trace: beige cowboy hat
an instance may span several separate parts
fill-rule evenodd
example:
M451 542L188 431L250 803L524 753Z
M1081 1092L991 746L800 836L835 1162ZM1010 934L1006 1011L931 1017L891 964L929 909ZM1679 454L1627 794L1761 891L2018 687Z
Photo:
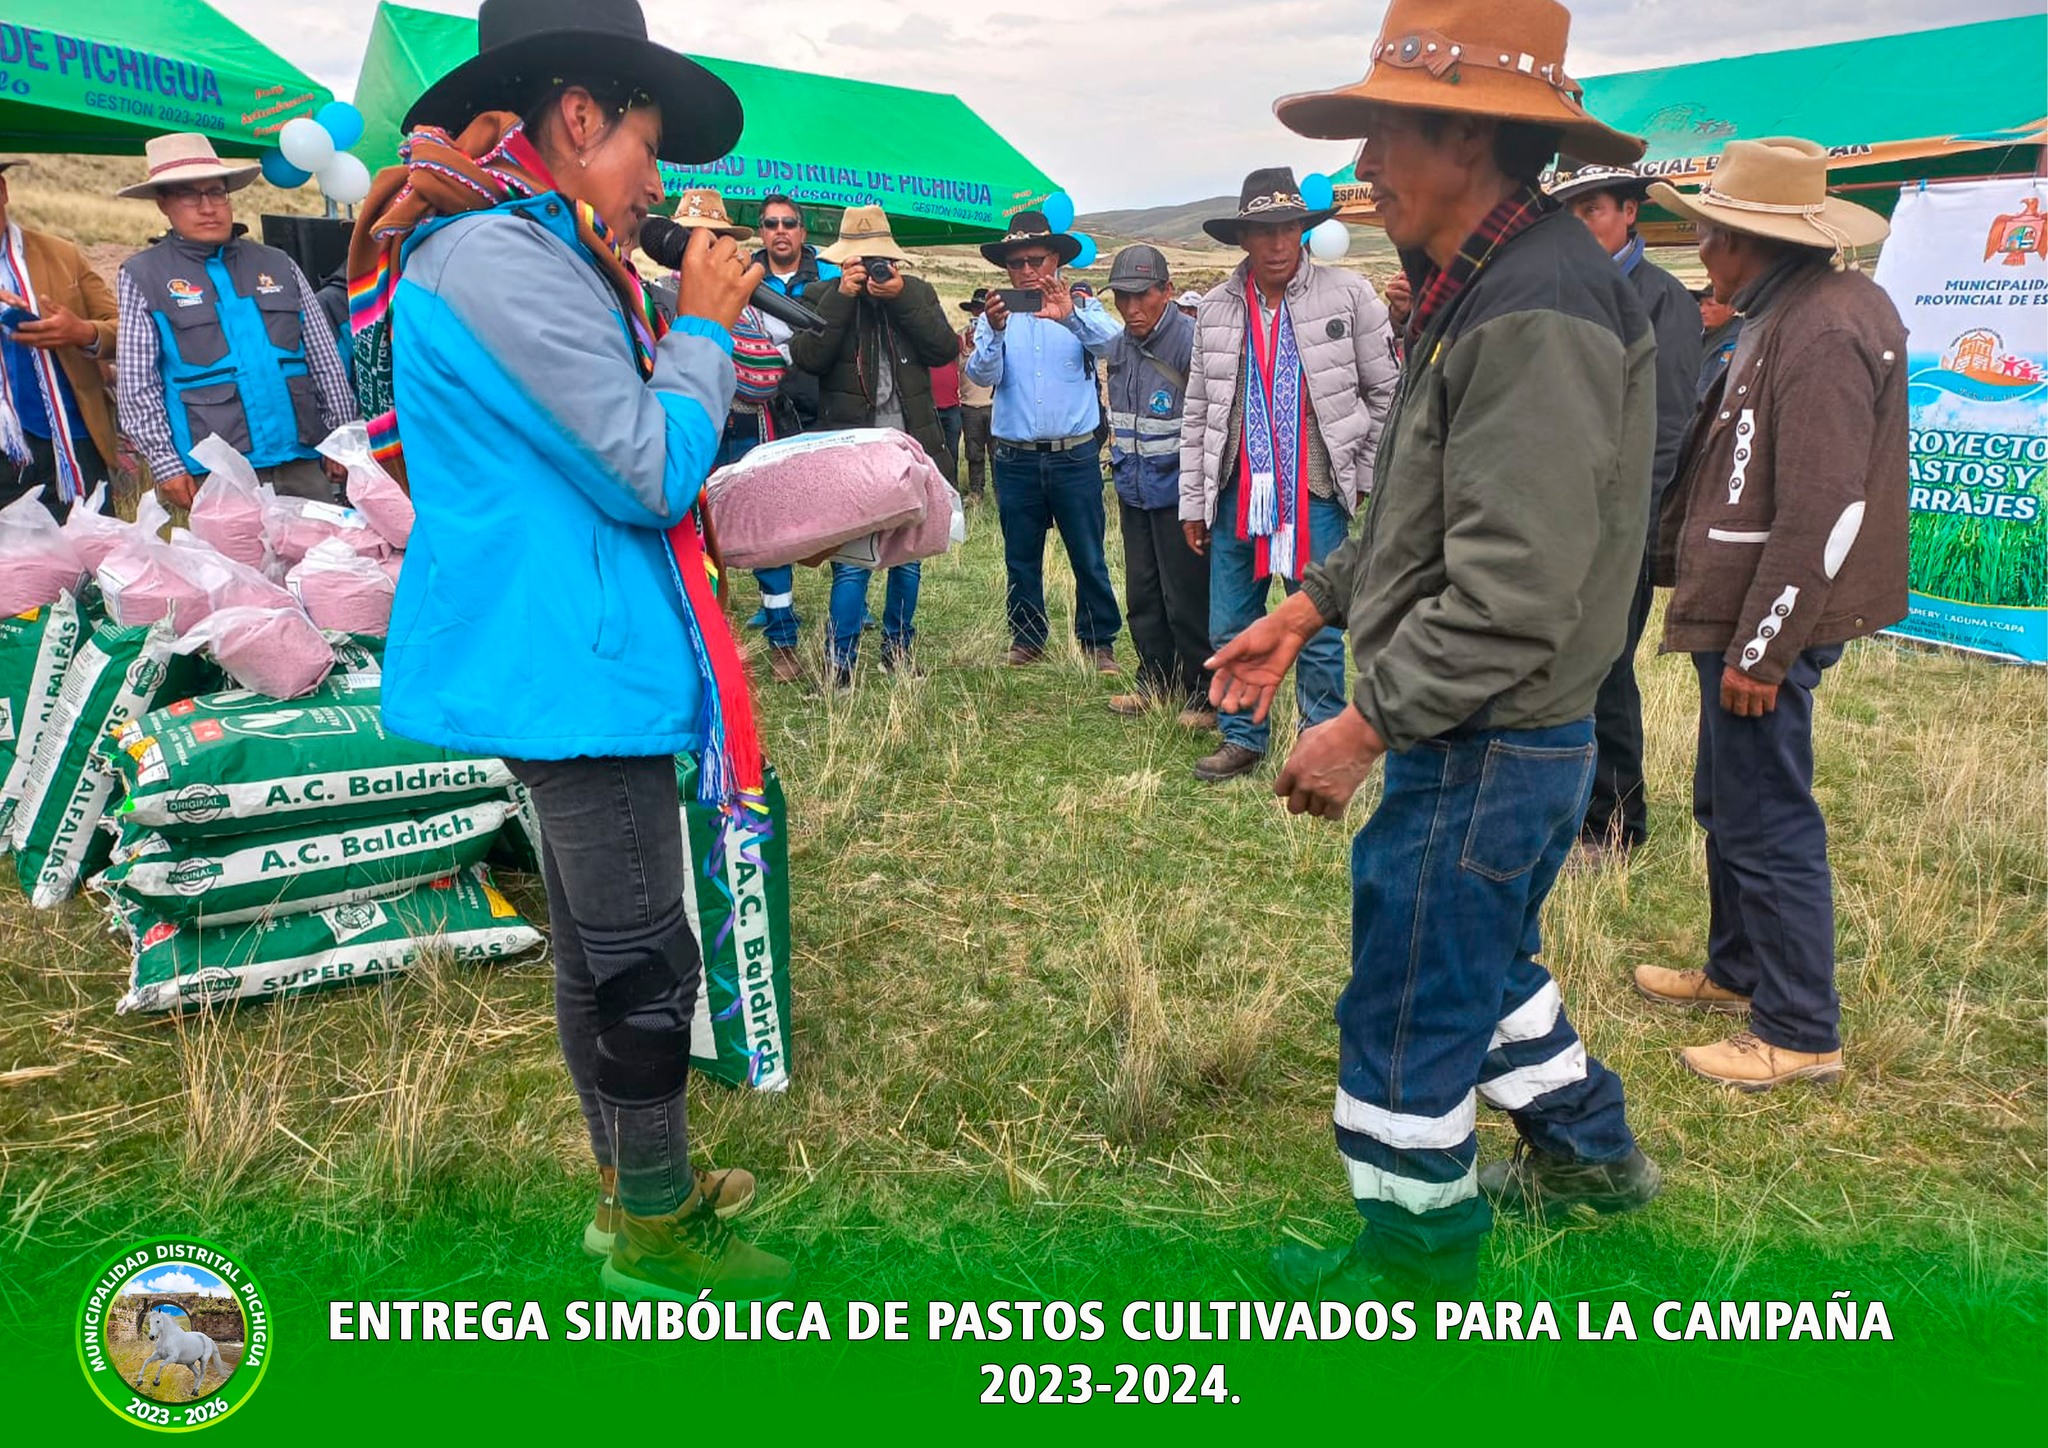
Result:
M147 179L119 190L116 197L135 199L152 199L166 186L222 179L230 192L244 188L257 179L261 167L254 165L229 165L217 155L209 138L199 133L175 133L151 138L145 145Z
M916 261L895 241L884 209L876 204L848 207L841 217L837 241L819 252L820 259L840 266L851 260L872 257L884 257L913 266Z
M1582 89L1564 70L1570 11L1553 0L1393 0L1371 51L1366 75L1358 83L1334 90L1285 96L1274 104L1275 116L1296 133L1319 139L1362 139L1373 105L1478 115L1554 128L1562 133L1562 150L1587 161L1620 166L1633 164L1645 151L1645 142L1604 125L1583 109Z
M695 188L683 191L678 199L672 218L676 225L683 228L712 230L717 235L739 241L750 240L754 235L753 230L730 221L723 195L715 189Z
M1889 234L1889 222L1869 209L1827 194L1827 150L1814 142L1798 138L1782 137L1727 142L1709 179L1699 190L1682 192L1662 181L1650 186L1651 201L1683 219L1700 224L1837 252L1877 244Z

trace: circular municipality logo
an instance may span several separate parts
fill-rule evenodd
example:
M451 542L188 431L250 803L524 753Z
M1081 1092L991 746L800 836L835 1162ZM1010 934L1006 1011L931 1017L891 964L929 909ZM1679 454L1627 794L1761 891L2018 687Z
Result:
M142 1242L104 1264L89 1286L79 1311L77 1336L80 1364L93 1391L114 1413L139 1426L167 1432L189 1432L220 1420L240 1407L260 1384L269 1363L269 1308L252 1273L222 1250L198 1238L168 1237Z

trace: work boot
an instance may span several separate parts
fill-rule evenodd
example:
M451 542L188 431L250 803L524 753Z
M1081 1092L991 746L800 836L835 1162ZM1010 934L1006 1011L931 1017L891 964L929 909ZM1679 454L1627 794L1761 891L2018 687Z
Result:
M1117 675L1121 673L1121 668L1116 659L1113 647L1105 645L1085 646L1083 651L1092 666L1099 675Z
M1749 998L1720 986L1709 979L1702 968L1680 970L1644 964L1634 971L1634 987L1645 999L1661 1005L1735 1015L1746 1015L1752 1007Z
M1263 754L1240 745L1226 741L1216 751L1196 762L1192 769L1196 778L1206 782L1220 782L1245 775L1257 768L1263 759Z
M1386 1303L1398 1301L1432 1301L1442 1289L1408 1273L1398 1273L1365 1249L1367 1237L1363 1234L1345 1247L1323 1249L1298 1241L1282 1242L1271 1251L1268 1261L1269 1275L1287 1298L1300 1301L1329 1300L1354 1304L1371 1299Z
M605 1288L631 1298L661 1298L692 1303L707 1289L712 1297L742 1300L778 1298L795 1277L791 1263L744 1242L719 1216L700 1183L687 1201L670 1215L643 1218L621 1211L618 1220L619 1228L601 1274Z
M769 650L772 679L777 683L795 683L803 677L803 668L798 650L792 646L773 645Z
M1218 726L1218 712L1212 708L1191 705L1179 713L1176 720L1177 725L1184 729L1199 731L1214 731Z
M1111 696L1107 702L1111 712L1123 717L1136 718L1148 715L1158 707L1158 700L1150 695L1139 692Z
M1554 1224L1582 1205L1602 1214L1634 1210L1656 1197L1661 1186L1661 1170L1638 1147L1627 1157L1611 1163L1584 1163L1556 1156L1532 1147L1523 1139L1510 1158L1490 1163L1478 1172L1478 1186L1498 1208L1518 1211Z
M1034 665L1042 661L1044 657L1043 647L1036 647L1020 645L1013 645L1009 650L1007 656L1007 664L1016 667Z
M1843 1075L1843 1058L1840 1049L1823 1053L1798 1052L1768 1044L1747 1030L1714 1044L1687 1048L1679 1054L1684 1065L1698 1075L1745 1092L1760 1092L1795 1081L1832 1082Z
M751 1173L743 1169L699 1171L695 1179L719 1218L728 1219L740 1213L751 1203L756 1191L756 1183ZM623 1213L616 1195L617 1174L615 1169L600 1167L600 1190L593 1216L584 1231L584 1249L588 1255L599 1258L609 1256Z

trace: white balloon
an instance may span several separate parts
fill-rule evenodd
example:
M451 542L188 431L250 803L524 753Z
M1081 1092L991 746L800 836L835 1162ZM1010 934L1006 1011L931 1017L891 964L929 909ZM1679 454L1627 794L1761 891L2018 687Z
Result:
M335 149L331 135L314 120L308 117L300 117L289 122L278 132L278 145L287 160L302 170L318 174L335 157Z
M369 171L363 162L351 154L343 152L334 155L328 165L319 171L316 178L323 193L338 205L355 205L367 196L371 183Z
M1348 228L1339 220L1332 218L1313 228L1307 238L1311 254L1319 261L1333 262L1345 256L1349 251L1351 240Z

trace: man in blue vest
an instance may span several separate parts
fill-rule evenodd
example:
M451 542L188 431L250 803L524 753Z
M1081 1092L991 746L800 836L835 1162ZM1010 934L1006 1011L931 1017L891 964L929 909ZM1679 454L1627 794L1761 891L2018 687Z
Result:
M332 429L358 417L357 409L330 325L305 277L289 255L236 234L230 193L253 182L260 168L225 164L202 134L186 133L153 138L146 147L148 178L118 195L154 200L170 228L164 237L124 263L119 273L118 402L121 428L133 441L167 503L189 506L206 470L191 457L193 445L217 433L281 494L334 502L344 471L322 460L315 447Z

